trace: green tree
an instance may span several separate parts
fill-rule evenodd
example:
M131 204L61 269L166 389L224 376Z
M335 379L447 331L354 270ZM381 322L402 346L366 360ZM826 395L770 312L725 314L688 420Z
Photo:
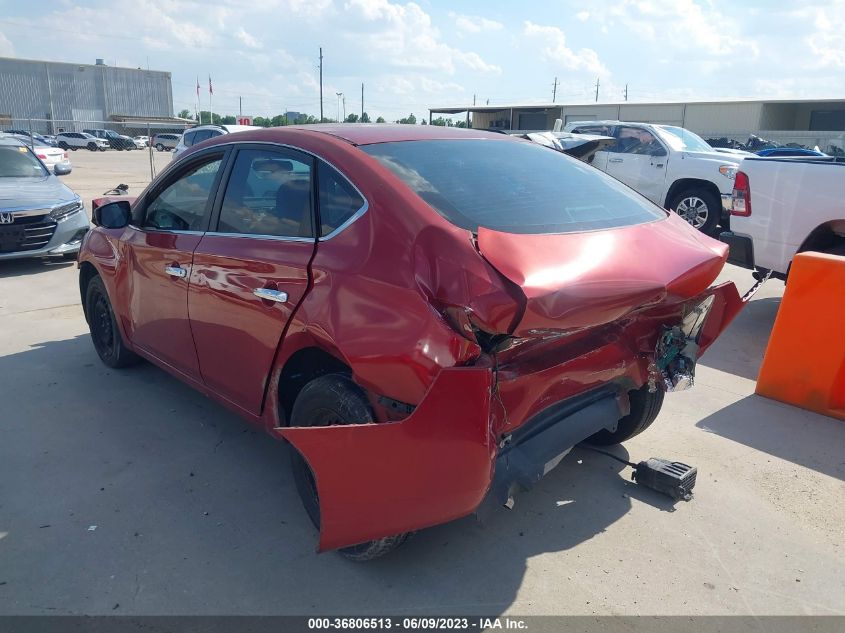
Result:
M179 112L177 116L180 118L187 119L193 119L194 117L192 113L187 109L184 109Z
M350 113L346 118L344 122L349 123L355 123L359 122L359 115L355 113Z
M455 123L455 127L462 128L467 128L468 126L466 121L464 120L460 120Z
M403 124L415 125L417 123L417 119L413 113L412 113L408 116L396 121L396 123Z
M237 120L235 116L231 115L227 115L222 117L221 116L220 122L224 125L232 125L236 124Z
M428 122L424 119L421 120L421 125L428 125Z
M371 123L371 120L367 112L364 112L361 117L361 122L364 123Z
M379 116L376 121L376 123L384 123L386 122L384 118L381 116Z

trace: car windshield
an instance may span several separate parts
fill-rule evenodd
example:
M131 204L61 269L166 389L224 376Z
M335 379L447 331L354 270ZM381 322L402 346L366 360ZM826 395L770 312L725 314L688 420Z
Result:
M499 140L471 139L380 143L361 148L388 168L441 215L455 225L476 232L479 226L498 231L523 234L564 233L621 227L649 222L666 217L665 212L614 179L588 165L554 150L528 142Z
M43 177L49 174L38 160L26 147L13 145L12 146L4 145L0 147L0 177L8 177L12 178L27 177Z
M684 128L672 126L659 126L655 128L661 138L675 151L685 151L712 152L713 148L709 144L696 134Z

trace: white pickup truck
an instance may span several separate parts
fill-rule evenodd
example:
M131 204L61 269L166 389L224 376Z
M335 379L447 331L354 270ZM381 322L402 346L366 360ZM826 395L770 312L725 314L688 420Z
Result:
M615 137L616 143L605 151L596 152L591 164L621 181L657 204L675 211L696 228L710 235L716 235L720 219L726 219L729 213L734 174L742 156L716 152L711 146L693 132L676 126L614 121L579 121L566 124L564 131L580 134L591 134Z
M845 163L841 159L825 158L745 158L736 174L729 231L721 233L720 239L731 247L728 262L755 270L755 275L758 279L770 272L774 278L786 279L794 255L805 250L845 255Z

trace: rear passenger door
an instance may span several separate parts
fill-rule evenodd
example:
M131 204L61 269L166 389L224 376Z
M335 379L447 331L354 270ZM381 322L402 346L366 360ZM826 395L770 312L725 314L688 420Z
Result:
M316 246L314 207L314 159L307 154L290 149L247 144L240 146L231 164L227 182L217 200L210 230L205 234L195 250L188 299L188 308L202 379L215 392L249 413L260 414L268 374L285 327L309 288L310 265Z

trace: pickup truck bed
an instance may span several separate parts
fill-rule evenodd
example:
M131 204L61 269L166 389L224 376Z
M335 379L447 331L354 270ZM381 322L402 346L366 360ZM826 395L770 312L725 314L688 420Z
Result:
M721 234L719 238L730 246L729 262L766 274L771 271L774 277L785 279L793 257L798 252L810 250L839 254L845 247L845 159L829 157L817 158L749 158L743 159L738 171L745 175L748 188L746 206L737 203L743 194L743 178L738 173L734 193L731 230Z

